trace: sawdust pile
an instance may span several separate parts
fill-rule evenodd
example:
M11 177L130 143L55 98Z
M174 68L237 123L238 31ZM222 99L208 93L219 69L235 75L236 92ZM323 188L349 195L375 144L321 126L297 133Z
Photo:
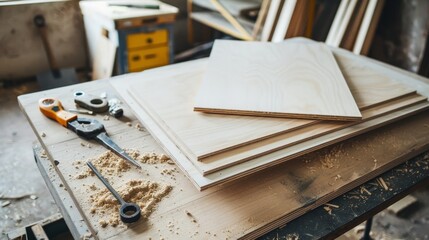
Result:
M141 180L133 180L129 181L118 189L116 189L126 202L135 203L140 206L142 218L148 218L155 208L157 203L158 203L170 192L172 188L171 186L154 182ZM120 223L120 219L118 211L120 206L118 202L107 189L103 189L96 192L90 196L91 206L91 214L99 214L101 217L99 223L101 227L106 227L109 225L115 227Z
M106 151L98 157L94 159L90 159L94 166L100 171L102 175L106 175L113 176L111 175L121 176L121 173L129 170L131 166L127 161L110 151ZM75 176L76 179L81 179L90 176L94 175L90 169L86 165L86 161L75 161L73 164L78 170L80 166L85 165L84 170Z
M343 153L342 149L342 145L338 145L333 148L328 152L327 152L321 156L321 160L320 161L322 165L322 168L328 169L339 168L340 166L340 157Z
M158 154L153 152L141 154L140 153L139 151L131 149L128 149L127 152L132 158L142 163L149 164L159 164L161 163L174 164L174 163L167 155L163 154Z
M111 151L107 151L94 159L89 159L93 164L103 175L112 176L122 176L122 174L130 169L131 165L124 159L118 156ZM128 149L125 151L134 159L142 163L147 164L167 164L174 165L174 163L167 155L163 154L159 154L152 152L140 154L138 150ZM93 175L92 171L86 166L86 161L79 160L73 163L76 169L80 169L81 166L83 170L75 176L75 179L82 179Z

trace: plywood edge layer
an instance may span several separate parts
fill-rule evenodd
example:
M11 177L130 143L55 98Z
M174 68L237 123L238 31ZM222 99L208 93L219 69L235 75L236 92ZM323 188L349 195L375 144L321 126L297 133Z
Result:
M296 138L296 140L283 144L276 144L276 142L266 143L267 150L263 151L263 150L252 156L248 156L236 161L224 161L224 164L217 164L216 160L215 160L212 168L203 169L204 176L241 163L264 156L264 155L269 154L306 141L310 139L325 135L357 124L358 123L340 124L331 124L327 123L328 126L323 126L324 129L319 131L316 129L321 127L316 125L301 129L295 132L284 134L284 139ZM364 122L399 110L422 103L427 99L424 97L416 94L415 96L404 97L396 103L389 104L385 104L386 106L377 107L376 109L368 110L368 113L364 111L365 118ZM249 146L249 148L257 148L256 143L255 146ZM220 157L217 161L223 161ZM277 142L282 142L282 140L277 140Z
M221 171L208 175L205 177L207 184L200 186L201 191L219 184L224 184L235 180L242 177L247 176L258 171L274 166L281 163L303 155L331 145L336 143L369 131L423 111L429 108L429 103L425 102L402 110L396 111L390 114L365 122L355 125L350 128L343 129L308 141L291 147L293 149L287 149L273 153L277 155L277 160L271 162L267 164L260 163L256 164L249 168L250 167L241 165L251 165L252 160L243 164L234 166L227 170ZM242 170L248 168L245 172Z
M194 111L201 112L217 114L224 114L235 115L246 116L267 117L290 118L298 119L315 120L323 120L346 121L357 121L362 119L362 115L350 116L344 116L326 115L304 114L285 113L275 112L261 112L257 111L237 110L218 109L214 108L194 107Z

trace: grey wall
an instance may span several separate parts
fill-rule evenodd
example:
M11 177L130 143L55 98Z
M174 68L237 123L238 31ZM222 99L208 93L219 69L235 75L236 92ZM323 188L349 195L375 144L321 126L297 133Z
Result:
M80 68L86 66L86 42L84 34L82 18L78 4L78 1L54 1L42 3L37 3L37 1L22 1L23 4L12 6L7 2L0 3L0 80L7 80L19 78L29 77L48 70L49 66L39 33L33 22L33 17L37 14L43 14L46 20L48 38L52 46L54 55L58 63L59 67L69 67Z

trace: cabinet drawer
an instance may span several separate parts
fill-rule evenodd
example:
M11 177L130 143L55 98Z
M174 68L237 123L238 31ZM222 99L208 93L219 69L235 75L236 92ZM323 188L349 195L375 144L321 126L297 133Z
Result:
M169 63L169 49L167 45L162 47L145 49L128 51L128 66L130 72L141 71L145 69L166 65Z
M168 41L168 33L167 29L161 29L151 32L143 33L129 34L127 37L127 48L129 49L143 47L150 47L154 45L167 43Z

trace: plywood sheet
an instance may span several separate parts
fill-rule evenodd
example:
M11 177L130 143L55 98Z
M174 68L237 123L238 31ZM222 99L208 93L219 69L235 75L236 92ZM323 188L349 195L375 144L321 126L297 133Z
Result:
M286 42L278 44L258 42L246 42L226 40L216 40L214 45L204 77L194 102L194 110L213 113L218 113L257 116L268 116L328 120L357 120L362 118L360 112L345 80L329 48L323 44L305 44L294 42Z
M235 179L267 167L264 163L270 162L269 166L273 165L305 153L303 144L294 148L276 152L260 158L249 161L226 171L221 171L215 174L210 174L204 177L198 176L198 172L185 156L183 156L181 151L177 149L177 145L169 140L166 135L161 136L159 127L157 128L155 123L151 120L149 116L143 113L145 110L131 98L124 87L118 85L117 88L128 102L134 105L133 110L137 112L141 121L151 127L150 130L153 131L158 140L163 143L165 148L173 155L179 156L178 159L179 165L184 169L189 171L189 175L193 175L197 179L190 178L194 181L195 185L202 189ZM365 60L340 50L335 50L336 56L338 58L348 59L356 64L350 64L349 69L355 69L356 74L350 74L350 76L359 76L357 73L361 73L364 68L367 72L362 75L363 79L370 78L377 79L377 72L380 73L388 72L385 67L375 67L374 64L367 64ZM183 67L179 66L170 66L170 74L165 74L162 68L158 71L152 70L152 73L146 72L148 75L142 78L148 79L155 76L160 76L160 78L174 78L179 74L184 74L195 69L204 68L200 63L205 62L203 61L184 63ZM395 74L395 71L390 71L389 78L383 77L374 82L382 81L382 79L400 79L411 83L411 78L402 74ZM332 134L320 141L321 147L333 143L337 136L341 135L340 132L337 134ZM358 131L356 126L352 128L356 134L369 130L364 128ZM379 101L386 100L385 96L379 96ZM373 92L384 92L375 87ZM351 137L344 133L343 138ZM154 125L158 130L151 129ZM402 91L408 88L400 87ZM392 90L399 89L393 86ZM371 69L377 69L377 71L371 71ZM137 82L136 78L131 82ZM378 126L385 123L381 122ZM363 126L369 126L367 124Z
M226 152L237 146L247 145L253 142L260 142L267 136L272 137L300 127L304 127L317 122L297 120L288 120L247 117L225 116L192 112L192 101L200 83L202 74L206 67L206 63L190 63L194 67L186 68L187 70L168 77L155 75L131 84L129 91L157 121L188 157L194 161L205 159L222 152ZM352 90L358 104L363 109L414 92L411 88L405 86L390 78L384 76L378 71L373 71L362 64L357 64L350 58L335 55ZM205 136L205 140L201 142L201 136Z
M196 159L188 157L201 173L205 175L227 167L262 155L291 145L321 134L329 132L335 129L340 129L351 125L344 123L332 123L322 124L318 124L288 133L284 133L277 136L262 140L256 142L245 146L201 159L205 163L200 163ZM360 68L356 68L359 72L353 73L353 65L348 70L356 88L356 94L363 109L367 109L364 114L367 119L383 112L383 109L390 111L407 105L408 104L421 101L425 98L413 95L407 97L412 91L402 85L388 79L384 79L379 77L375 74L368 79L368 74L361 74ZM151 93L155 93L159 83L164 86L168 85L175 89L180 90L178 86L172 85L160 79L153 79L153 81L147 81L147 84L140 85L140 88L132 87L137 91L131 94L136 99L140 99L143 94L146 97L151 97ZM145 108L153 113L150 115L155 118L163 129L176 140L180 141L174 133L171 133L172 129L168 127L168 123L164 122L161 116L154 113L153 109L160 109L162 106L155 104L156 108ZM192 74L174 77L184 88L191 89L192 83L187 81L192 81ZM379 108L374 107L370 108L368 107L388 101L387 95L395 99L402 94L406 96ZM174 98L175 93L168 93L168 96L173 97L172 101L177 102L185 102ZM179 91L182 95L191 97L191 93L185 91ZM177 122L180 118L174 118ZM142 103L147 107L147 103ZM180 146L180 142L175 143ZM181 111L172 111L176 113ZM369 79L373 79L372 83Z
M347 122L342 123L332 122L322 122L317 124L313 125L287 133L244 146L240 148L206 158L203 163L197 162L193 162L197 169L204 175L211 174L215 172L249 160L258 158L262 156L300 143L313 138L317 137L355 125L355 121L351 123ZM401 109L427 101L427 98L414 93L413 95L400 98L394 101L379 105L362 111L363 117L363 121L367 121Z
M208 190L218 185L234 181L257 172L303 155L363 133L414 114L429 108L429 103L422 103L393 112L382 117L358 124L348 128L318 137L312 139L303 143L297 144L291 147L274 152L255 159L250 160L231 167L225 170L221 170L203 177L187 157L182 152L175 143L171 141L165 133L129 94L126 87L124 87L123 83L113 82L115 88L138 116L139 120L146 125L149 131L164 148L196 187L200 190Z

